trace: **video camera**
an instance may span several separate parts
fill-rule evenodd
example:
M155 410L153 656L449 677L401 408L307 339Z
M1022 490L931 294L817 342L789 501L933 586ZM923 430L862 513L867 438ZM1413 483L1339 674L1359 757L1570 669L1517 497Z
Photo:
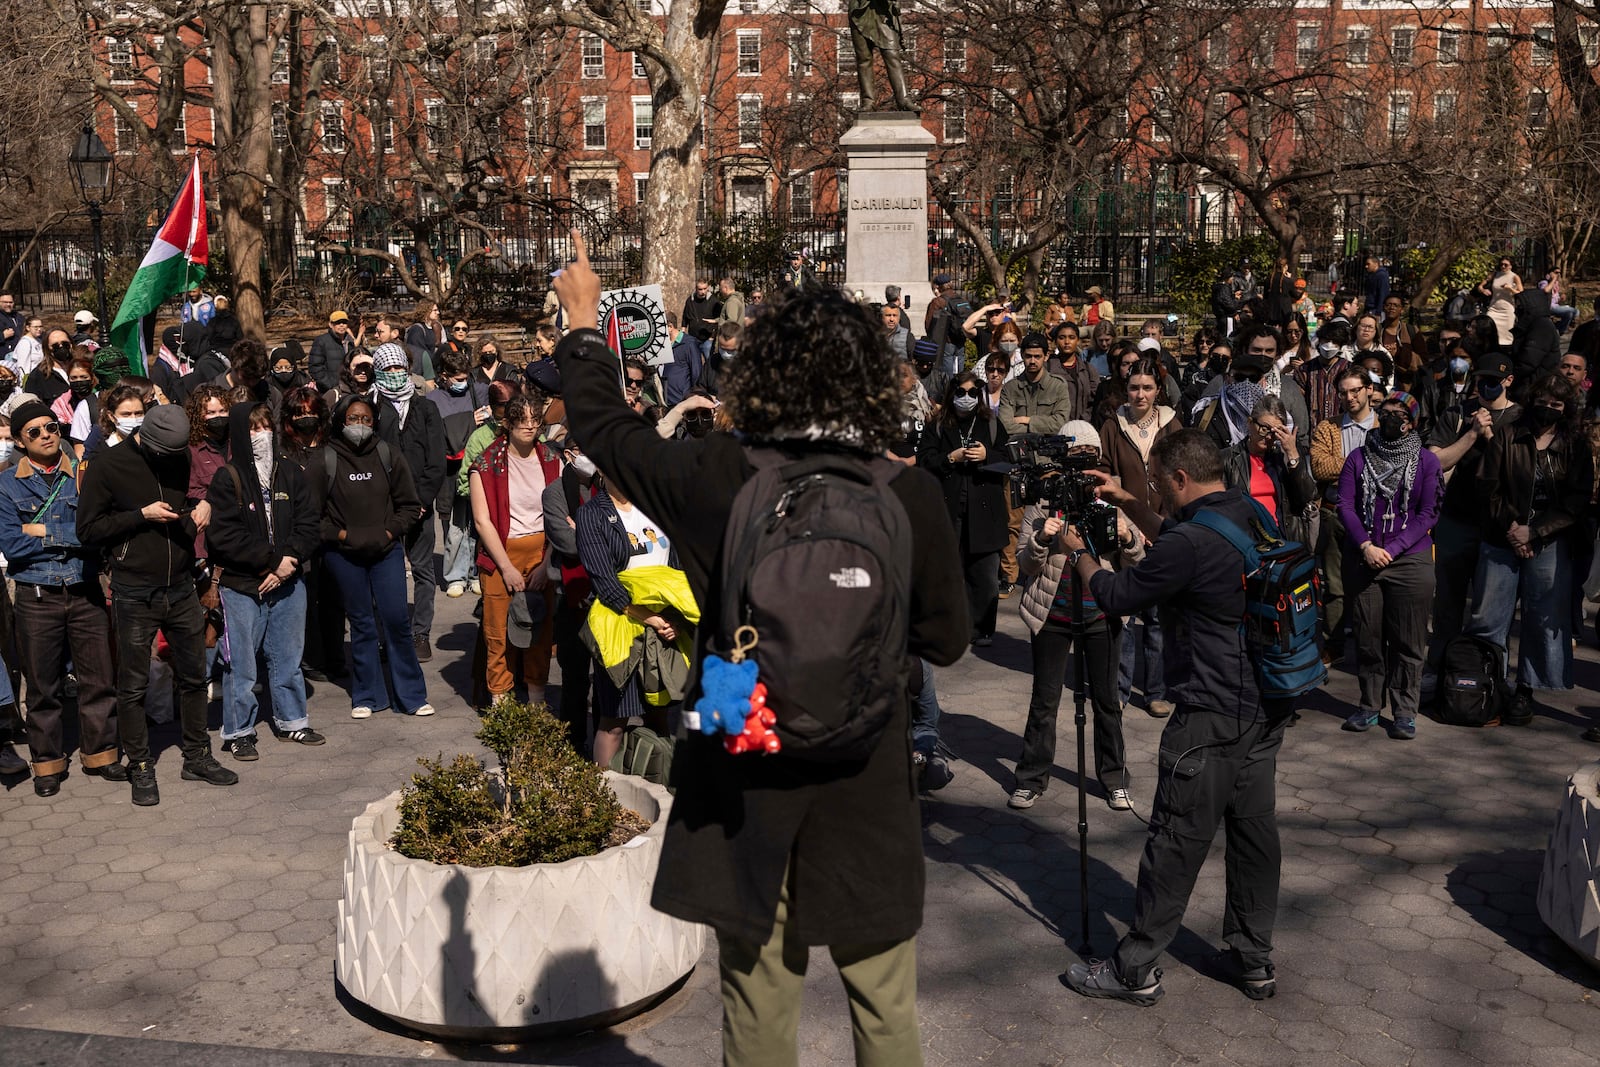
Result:
M1001 466L1008 479L1011 505L1017 509L1035 501L1078 529L1093 555L1099 558L1118 541L1116 509L1097 499L1096 492L1100 483L1085 472L1098 468L1099 460L1096 456L1072 454L1075 437L1029 433L1008 438L1006 448L1010 463Z

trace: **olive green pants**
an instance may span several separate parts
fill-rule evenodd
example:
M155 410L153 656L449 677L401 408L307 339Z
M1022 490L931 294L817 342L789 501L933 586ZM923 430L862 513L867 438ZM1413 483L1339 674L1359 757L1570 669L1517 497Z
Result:
M723 1047L725 1067L793 1067L798 1064L797 1033L809 948L787 935L788 879L778 901L774 930L765 944L756 944L718 933L721 983L724 1010ZM855 1056L857 1067L921 1067L923 1062L916 1011L916 967L915 938L894 942L829 946L829 952L841 975L850 1005Z

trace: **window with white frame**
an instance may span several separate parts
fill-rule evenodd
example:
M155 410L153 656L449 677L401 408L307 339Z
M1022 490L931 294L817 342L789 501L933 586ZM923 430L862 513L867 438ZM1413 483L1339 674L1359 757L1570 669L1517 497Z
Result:
M740 147L756 147L760 145L762 132L761 115L761 96L753 94L743 94L737 100L737 126L738 142Z
M1503 25L1495 24L1487 30L1485 48L1487 56L1494 57L1502 56L1510 50L1512 41L1509 30Z
M381 0L366 0L364 7L364 13L366 18L380 18L383 14L383 10Z
M749 15L756 13L756 4L755 0L739 0L739 10L741 14Z
M1452 64L1458 62L1460 54L1461 31L1459 27L1451 26L1444 26L1438 32L1436 51L1437 61L1442 64Z
M135 71L132 41L125 38L106 38L107 60L111 80L115 83L128 82L134 80Z
M649 179L648 173L633 173L634 187L634 203L641 208L645 205L648 197Z
M839 74L854 74L857 70L857 60L853 45L847 30L841 29L836 32L836 69Z
M341 52L339 43L336 38L329 36L324 39L318 48L317 53L323 58L329 77L338 78L340 71Z
M791 218L809 218L813 213L814 208L813 191L813 174L807 173L792 178L789 184L789 213Z
M281 103L274 103L271 107L271 136L274 147L280 150L286 148L289 142L289 132L285 105Z
M653 130L653 103L650 97L636 97L632 97L633 127L633 144L635 149L646 150L652 148Z
M743 29L736 31L737 51L737 75L742 76L758 76L761 72L761 34L759 30Z
M963 101L953 100L944 101L942 121L943 127L943 139L945 144L957 144L966 142L967 132L966 105Z
M523 112L525 139L529 147L534 147L545 143L548 126L549 103L543 99L523 98Z
M791 75L808 75L813 72L812 55L812 30L792 27L787 30L788 58L788 70Z
M1417 31L1415 27L1403 26L1392 28L1390 35L1390 61L1397 65L1408 66L1413 64Z
M604 97L584 97L581 102L583 126L584 149L592 151L604 150L606 146L606 101Z
M1150 110L1151 140L1164 141L1170 139L1173 114L1168 93L1164 88L1157 87L1151 90Z
M1275 64L1278 40L1276 27L1264 29L1257 34L1253 42L1252 51L1254 63L1259 68L1270 68Z
M1452 91L1441 91L1433 95L1433 128L1436 133L1450 134L1455 132L1457 121L1457 94Z
M498 39L496 35L486 35L475 40L473 47L473 57L476 64L482 68L491 68L495 65L498 49Z
M1412 92L1403 90L1391 92L1389 96L1388 130L1390 138L1394 140L1404 139L1409 134L1412 111Z
M1528 96L1527 126L1530 130L1541 131L1548 127L1550 118L1549 93L1541 89L1531 90Z
M840 93L839 120L839 134L841 135L849 128L854 116L861 110L860 94L856 92Z
M849 200L849 175L848 168L840 167L835 172L837 202L842 210Z
M113 127L114 151L121 153L128 153L134 151L138 146L138 140L136 132L131 122L120 112L113 112Z
M585 34L580 37L581 77L587 79L598 79L604 77L604 42L598 35Z
M638 52L631 53L632 63L632 77L635 79L647 79L648 75L642 54Z
M428 145L436 151L448 147L450 139L450 128L449 113L443 100L427 100L425 104L425 118Z
M1578 28L1578 35L1585 65L1591 67L1600 64L1600 26L1593 23L1583 23Z
M1370 27L1360 26L1347 27L1345 56L1346 62L1352 65L1366 65L1369 59L1371 35Z
M942 65L944 70L948 72L963 72L966 68L966 40L959 38L947 38L943 40L942 51Z
M1543 66L1550 65L1554 60L1555 51L1554 28L1550 25L1538 25L1533 28L1532 35L1531 60L1534 65Z
M1302 68L1313 66L1317 61L1320 48L1320 24L1311 22L1300 22L1296 28L1296 64Z
M287 41L281 38L274 45L271 57L270 84L285 85L289 83L289 53Z
M349 229L350 219L350 211L344 195L344 181L336 178L325 178L322 182L323 187L325 228L336 231L344 231Z
M176 151L186 146L187 138L186 106L180 104L176 112L176 117L173 125L170 143Z
M1230 43L1229 26L1224 22L1219 22L1212 30L1206 40L1206 54L1207 62L1214 66L1227 65L1230 61L1229 53Z
M380 87L387 86L390 78L390 61L386 51L387 41L385 36L375 36L369 39L371 46L378 52L368 57L367 62L369 80L373 86Z
M1340 127L1347 136L1357 139L1365 139L1368 117L1368 103L1365 98L1357 95L1352 95L1344 98L1339 109L1340 115Z
M1302 143L1314 143L1316 138L1316 93L1309 91L1298 91L1293 96L1293 130L1296 141Z
M321 105L322 146L325 151L333 153L341 153L346 151L348 146L345 134L344 119L338 103L326 102Z
M376 125L381 142L379 148L382 154L391 154L395 152L397 134L395 122L393 116L385 115Z

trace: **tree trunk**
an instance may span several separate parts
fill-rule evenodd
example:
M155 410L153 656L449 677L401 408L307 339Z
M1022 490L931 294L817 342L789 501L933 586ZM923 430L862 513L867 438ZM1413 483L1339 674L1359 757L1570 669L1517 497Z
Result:
M259 6L221 10L212 16L208 29L212 47L214 109L217 125L216 179L222 236L232 274L232 305L245 337L263 338L265 325L262 263L264 250L263 175L267 174L271 146L270 51L267 8Z
M704 170L697 127L700 113L700 101L679 96L656 104L653 149L644 216L643 280L660 284L666 308L675 312L687 298L693 285L699 192Z

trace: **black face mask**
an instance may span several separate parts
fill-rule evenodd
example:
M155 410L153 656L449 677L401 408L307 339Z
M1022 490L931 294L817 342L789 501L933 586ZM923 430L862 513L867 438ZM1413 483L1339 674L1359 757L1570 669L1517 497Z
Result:
M1477 389L1478 397L1486 402L1493 402L1499 399L1505 390L1502 382L1485 378L1480 378Z
M72 351L72 345L67 342L62 342L51 345L50 350L54 359L61 362L65 362L70 359Z
M1534 404L1529 410L1529 414L1534 426L1542 431L1551 429L1561 421L1564 412L1542 404Z
M1398 441L1405 434L1404 425L1407 417L1395 412L1385 412L1380 415L1378 419L1380 434L1383 440L1390 442Z
M70 383L69 387L72 396L81 399L89 396L93 389L93 381L75 381Z
M16 391L17 387L16 383L11 381L0 382L0 403L8 398Z
M287 386L291 384L295 377L297 371L291 370L285 371L276 371L272 373L274 378L281 386Z
M487 366L495 364L499 355L495 352L482 352L479 356L480 365Z
M293 419L291 424L296 433L307 438L314 436L321 424L321 420L314 416L301 416Z
M213 437L222 437L227 431L229 423L229 416L224 415L205 418L206 431Z

